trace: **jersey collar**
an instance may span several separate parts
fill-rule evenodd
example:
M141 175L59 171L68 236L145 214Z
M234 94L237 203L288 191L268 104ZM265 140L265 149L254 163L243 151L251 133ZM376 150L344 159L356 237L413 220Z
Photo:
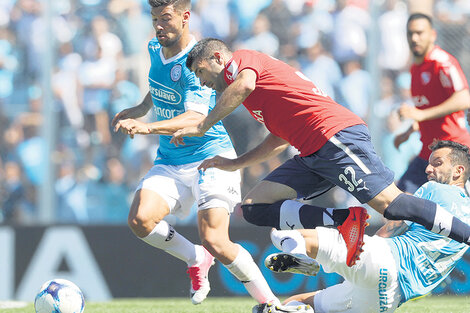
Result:
M188 53L194 46L197 43L195 37L191 35L191 40L185 48L176 55L168 59L165 58L163 54L162 49L160 49L160 56L161 60L164 65L168 64L180 58Z

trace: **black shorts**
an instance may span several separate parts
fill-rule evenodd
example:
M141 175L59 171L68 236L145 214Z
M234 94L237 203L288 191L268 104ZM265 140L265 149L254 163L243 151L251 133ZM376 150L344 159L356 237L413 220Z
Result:
M386 167L374 150L367 126L363 125L356 125L342 130L336 134L316 152L311 155L304 157L295 156L270 173L264 180L280 183L288 186L297 191L298 198L312 198L324 193L336 185L347 191L362 203L368 202L383 190L394 182L394 173Z

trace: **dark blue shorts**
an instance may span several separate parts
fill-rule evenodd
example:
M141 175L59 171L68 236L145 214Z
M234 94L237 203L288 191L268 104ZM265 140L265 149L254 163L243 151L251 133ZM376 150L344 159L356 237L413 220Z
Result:
M297 156L287 161L269 174L264 180L280 183L288 186L297 191L298 198L310 198L315 197L327 191L336 185L346 190L362 203L368 202L383 190L394 182L394 173L385 166L374 150L368 129L365 125L356 125L347 128L337 133L319 150L311 155L304 157Z
M402 176L397 184L398 188L403 191L413 194L420 186L427 182L427 174L424 172L429 162L417 156L410 163L406 171Z

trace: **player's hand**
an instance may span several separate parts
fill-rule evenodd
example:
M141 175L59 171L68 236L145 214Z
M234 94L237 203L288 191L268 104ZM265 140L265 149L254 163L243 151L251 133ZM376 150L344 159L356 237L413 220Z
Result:
M111 125L114 129L118 121L125 119L127 119L131 118L130 114L130 110L128 109L124 109L124 110L116 114L113 119L111 123Z
M235 171L239 168L236 165L234 160L232 159L225 158L220 156L215 156L215 157L208 159L204 160L198 167L198 170L202 170L204 171L209 168L217 168L226 171Z
M170 143L175 144L175 146L183 145L185 144L183 138L184 137L202 137L206 131L202 131L198 126L190 126L192 127L187 127L177 130L173 135L170 141Z
M124 133L130 135L130 138L133 138L135 134L150 134L151 132L146 123L141 122L134 119L125 119L117 121L114 127L114 131L116 132L120 130Z
M409 131L405 132L396 136L395 135L394 142L393 142L396 149L399 149L400 145L408 140L410 136Z
M417 109L416 107L407 105L408 104L404 104L398 109L398 113L401 119L412 119L415 121L420 122L424 120L424 115L423 110Z

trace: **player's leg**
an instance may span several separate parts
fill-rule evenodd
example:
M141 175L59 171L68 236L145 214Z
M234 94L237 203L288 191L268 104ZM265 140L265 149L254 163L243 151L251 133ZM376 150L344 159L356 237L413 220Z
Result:
M128 221L129 226L136 236L155 248L159 248L181 260L187 263L188 267L188 273L192 269L200 267L203 264L212 264L213 258L202 246L194 244L180 234L170 225L163 218L171 212L177 211L183 207L190 206L194 200L191 196L190 190L175 179L178 174L176 168L158 165L152 168L142 180L138 187L133 200L129 214ZM199 292L207 295L210 288L207 280L207 288L202 288Z
M280 253L274 253L265 258L264 263L266 267L275 272L287 272L301 274L310 276L314 276L319 272L320 267L317 261L307 255L306 246L306 242L304 236L308 237L308 233L316 230L279 230L273 229L270 235L273 245L281 251ZM303 236L300 232L307 233Z
M247 250L241 246L232 242L229 237L229 214L233 211L233 207L240 202L240 176L239 172L227 172L212 168L199 175L194 194L199 199L198 218L200 237L204 245L215 257L219 259L230 272L238 279L242 282L247 290L254 299L261 303L270 302L279 303L279 301L274 295L269 287L260 270Z
M272 292L260 270L247 250L240 245L235 243L230 240L228 231L229 223L229 215L227 209L223 208L210 208L212 209L199 210L198 214L199 230L201 239L205 248L215 257L242 283L253 298L260 303L279 303L278 299Z
M298 161L291 159L286 162L271 173L262 181L255 186L245 197L242 206L244 218L249 222L258 226L269 226L279 229L305 229L314 228L318 226L334 226L342 224L346 219L349 214L349 209L343 209L323 208L293 200L314 193L320 194L327 191L332 187L331 183L325 181L320 177L306 171Z
M377 211L384 215L388 220L409 220L420 224L430 231L443 235L462 243L470 244L470 226L454 216L449 212L433 202L426 199L422 199L402 192L396 187L393 183L382 191L368 203L372 207Z

